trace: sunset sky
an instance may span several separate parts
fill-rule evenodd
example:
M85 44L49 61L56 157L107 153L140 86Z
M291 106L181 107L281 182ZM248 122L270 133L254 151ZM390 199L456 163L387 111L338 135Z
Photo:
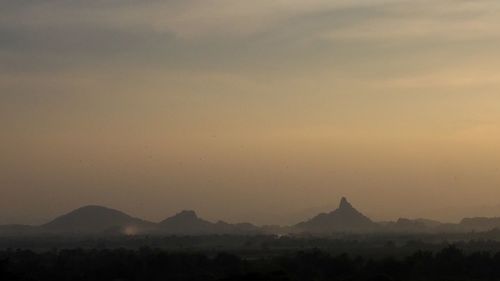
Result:
M247 221L259 224L290 224L336 207L342 195L349 198L353 205L375 220L424 217L456 222L462 216L500 216L500 0L424 0L420 1L350 0L103 0L95 1L75 0L29 1L0 1L0 223L40 223L82 205L100 204L157 222L183 209L193 209L208 220Z

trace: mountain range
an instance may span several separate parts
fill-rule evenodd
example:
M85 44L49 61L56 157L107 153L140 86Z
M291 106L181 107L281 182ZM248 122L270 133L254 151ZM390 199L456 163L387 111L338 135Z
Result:
M221 221L213 222L202 219L193 210L184 210L157 223L148 221L131 216L123 212L105 207L92 205L82 207L60 216L45 224L36 226L22 225L0 225L0 235L7 236L51 234L64 235L206 235L217 234L240 235L275 234L312 234L322 235L336 233L434 233L457 232L484 231L500 228L500 218L464 218L457 224L446 223L425 219L411 219L401 218L396 221L388 222L375 222L352 206L345 197L342 197L338 208L328 213L321 213L309 219L291 226L258 226L248 223L241 223L233 224Z

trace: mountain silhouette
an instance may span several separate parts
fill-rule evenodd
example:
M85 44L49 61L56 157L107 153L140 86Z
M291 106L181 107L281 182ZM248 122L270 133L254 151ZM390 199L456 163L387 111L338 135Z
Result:
M193 210L184 210L177 214L164 220L159 223L157 231L161 233L168 234L196 235L219 234L248 234L261 232L259 228L251 224L247 223L231 224L221 221L214 223L208 221L200 218L198 216Z
M184 210L177 214L162 221L158 225L158 230L163 233L176 234L209 234L212 229L212 223L208 221L202 219L198 217L195 211L189 210Z
M375 223L369 218L354 208L345 197L342 197L338 208L330 213L322 213L307 221L297 224L294 228L300 232L321 233L344 232L357 232L372 231L378 229L379 225Z
M98 233L118 231L129 231L133 230L139 232L140 230L152 227L154 224L141 219L132 217L125 213L120 211L100 206L91 205L80 208L58 217L53 220L52 221L41 226L41 229L46 232L69 233L76 233L80 234L85 233Z
M213 222L200 218L193 210L184 210L158 223L151 222L131 216L121 211L101 206L90 205L79 208L56 218L48 223L41 225L0 225L0 236L30 236L50 234L63 235L133 235L137 234L152 235L206 235L219 234L242 235L269 234L282 235L302 233L322 235L336 233L368 233L372 232L385 233L391 232L410 233L461 233L473 231L488 231L496 228L500 230L500 217L484 218L485 217L465 218L459 223L446 223L425 219L411 219L401 218L396 221L374 222L355 208L343 197L340 201L339 207L332 212L319 214L310 219L292 226L271 225L259 227L249 223L239 223L233 224L222 221Z

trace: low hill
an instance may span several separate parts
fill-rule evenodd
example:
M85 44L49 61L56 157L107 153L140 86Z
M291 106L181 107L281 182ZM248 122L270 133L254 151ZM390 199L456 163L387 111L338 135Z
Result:
M145 231L154 226L154 224L141 219L132 217L125 213L120 211L100 206L91 205L89 206L85 206L58 217L48 223L41 226L40 230L45 232L54 233L71 233L80 234L103 233L113 231L123 231L135 229L135 231L140 232Z

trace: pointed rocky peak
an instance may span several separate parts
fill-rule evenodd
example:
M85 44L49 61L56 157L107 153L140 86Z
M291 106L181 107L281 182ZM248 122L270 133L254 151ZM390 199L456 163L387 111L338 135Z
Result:
M309 220L296 225L299 229L311 232L322 232L329 233L339 231L357 231L357 232L373 230L376 226L370 219L357 210L349 203L345 197L341 197L339 208L329 213L323 213L316 216Z
M345 217L345 218L354 219L357 217L363 217L365 216L349 203L346 197L342 197L340 201L338 209L337 209L330 213L331 214L336 214Z
M352 205L350 204L346 198L347 197L342 197L340 202L338 210L339 209L354 209Z

